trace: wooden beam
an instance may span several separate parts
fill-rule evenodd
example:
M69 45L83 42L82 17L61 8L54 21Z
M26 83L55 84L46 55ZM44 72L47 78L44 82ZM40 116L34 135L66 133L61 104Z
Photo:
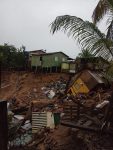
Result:
M113 135L113 130L109 130L105 129L106 130L101 130L101 128L87 127L84 125L77 125L76 123L64 122L62 120L61 125L63 125L67 127L75 128L86 131L99 133L106 134L108 134Z

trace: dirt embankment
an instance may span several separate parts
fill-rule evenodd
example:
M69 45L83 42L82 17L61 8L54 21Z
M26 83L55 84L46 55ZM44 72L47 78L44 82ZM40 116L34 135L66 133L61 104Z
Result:
M20 72L22 73L15 72L11 73L12 72L6 72L6 74L4 73L5 74L1 77L3 78L2 83L2 87L0 91L0 99L5 100L9 100L13 98L14 97L16 98L18 105L27 105L29 102L31 96L33 99L33 91L35 90L37 94L34 96L34 100L38 100L46 98L40 89L51 82L57 81L60 77L62 77L67 80L68 80L69 75L67 74L60 73L48 74L39 74Z

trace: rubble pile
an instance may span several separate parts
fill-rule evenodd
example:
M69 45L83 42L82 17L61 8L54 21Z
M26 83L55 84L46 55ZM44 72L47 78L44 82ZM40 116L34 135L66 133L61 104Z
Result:
M105 150L109 150L113 149L113 145L111 141L113 140L112 138L113 132L113 121L112 117L113 113L112 109L113 107L112 103L113 97L111 93L112 93L112 90L108 89L101 89L99 90L90 92L87 94L77 94L76 96L72 96L68 97L68 101L65 102L64 111L65 114L62 120L61 119L61 124L67 127L71 127L74 135L74 137L76 137L82 141L84 142L87 147L88 150L98 150L96 149Z
M68 96L70 95L65 96L65 94L60 97L62 98L59 98L55 95L60 94L56 92L52 98L53 99L49 98L47 94L49 90L57 90L56 85L52 83L47 86L43 87L42 90L49 99L51 99L45 102L41 101L34 103L35 107L35 111L39 112L44 111L60 112L61 122L61 124L70 128L71 127L76 129L68 134L71 136L71 139L70 144L64 143L66 144L60 144L55 138L51 138L51 136L54 136L55 132L55 131L51 134L50 132L48 136L50 138L45 142L42 143L45 144L46 149L53 149L51 150L58 149L66 149L67 147L73 149L82 149L81 145L84 147L84 150L86 149L90 150L94 149L95 150L98 148L104 150L107 144L110 149L111 148L113 147L110 140L108 142L106 145L105 143L99 139L105 139L103 138L107 136L109 137L109 140L111 137L110 135L106 135L105 133L109 134L111 131L112 124L110 121L109 127L107 123L104 127L105 119L105 113L110 101L111 90L109 89L103 89L101 88L96 91L92 91L87 94L78 94L75 96ZM74 141L77 145L77 147L74 145L72 146L73 139L76 137L77 144L75 141ZM96 144L96 140L100 140L100 143ZM72 139L71 133L75 133ZM81 144L79 146L78 142L83 143ZM63 111L58 111L59 109ZM57 97L57 99L53 98ZM55 110L55 106L57 106L56 108ZM94 140L90 140L93 138ZM59 126L58 129L56 130L59 130ZM64 88L63 89L65 92ZM94 136L95 138L92 137ZM69 143L69 138L68 141ZM68 146L65 145L67 144Z
M56 81L52 81L44 87L41 88L44 94L50 99L54 98L55 96L59 97L58 96L64 95L64 94L66 87L67 81L62 77L61 77Z
M16 76L16 73L10 76L11 82L11 88L9 88L9 90L7 86L7 95L4 91L6 88L3 88L0 96L8 101L8 110L9 130L9 148L14 149L16 145L16 148L23 147L32 139L31 134L31 117L32 113L31 110L33 111L32 107L32 103L35 101L38 105L36 110L34 111L56 111L57 109L58 113L61 107L58 103L57 98L58 90L65 90L66 80L68 76L64 75L64 80L61 76L61 74L55 75L57 74L50 75L46 75L47 76L45 79L45 75L40 76L38 77L31 74L25 73L27 74L20 74ZM51 96L52 92L50 92L50 98L49 95L49 91L48 94L45 94L45 90L42 90L42 87L46 87L46 91L55 90L55 94L52 98ZM32 75L34 79L32 81ZM10 93L10 89L12 90ZM42 80L39 79L42 78ZM27 148L30 149L30 147Z
M106 108L107 108L109 104L110 98L111 93L110 90L106 91L105 90L101 90L100 92L97 91L86 94L78 94L75 96L69 96L67 100L64 100L64 104L65 103L71 106L70 104L72 103L72 106L75 107L76 114L75 118L75 122L78 120L76 119L80 119L80 117L84 118L84 120L86 115L86 118L92 120L93 122L93 118L97 117L96 118L97 122L101 122L99 123L101 124L104 118ZM67 115L66 113L65 116ZM72 111L71 109L70 111Z
M44 142L47 138L47 136L50 131L50 129L48 128L43 128L41 129L36 133L33 135L32 140L27 146L29 148L34 148L32 147L36 148L37 147L38 149L39 144Z
M30 120L25 121L24 118L24 116L20 115L13 115L12 119L13 120L9 121L9 125L7 126L9 126L8 137L8 145L9 149L11 149L17 147L22 147L28 144L32 139L31 124Z
M5 77L5 80L7 80L9 86L2 88L0 92L0 99L2 99L6 100L11 103L12 103L12 100L14 100L13 103L13 108L11 109L17 109L23 107L28 107L31 101L34 100L44 100L49 99L44 92L42 92L43 87L50 86L52 86L51 84L54 82L59 81L59 79L63 77L65 81L68 79L68 75L64 74L59 74L57 73L53 74L49 74L43 75L45 74L37 75L36 75L32 73L20 72L21 73L15 72L13 72L9 74L7 73L5 73L9 75ZM53 89L51 89L50 95L55 95L52 93L54 93ZM49 88L48 90L50 91L50 87ZM55 91L56 93L56 90Z
M8 105L10 112L9 119L8 117L10 123L9 128L9 139L10 145L16 144L17 148L21 146L26 148L29 150L65 150L69 149L72 150L76 149L79 150L94 150L98 149L107 150L113 149L112 141L113 127L112 111L113 109L113 100L112 89L98 86L100 84L96 84L98 88L91 90L87 93L81 93L79 92L74 95L73 89L78 85L74 81L73 88L71 94L67 90L67 85L69 76L64 77L60 75L53 75L55 76L49 75L46 79L44 75L38 77L31 75L26 74L24 75L19 75L19 78L17 78L15 87L9 98L8 94ZM87 89L84 84L84 88L81 90ZM35 79L30 80L32 76ZM78 83L82 81L77 79ZM79 85L83 87L83 83ZM105 143L104 139L108 139ZM23 89L25 85L26 89Z

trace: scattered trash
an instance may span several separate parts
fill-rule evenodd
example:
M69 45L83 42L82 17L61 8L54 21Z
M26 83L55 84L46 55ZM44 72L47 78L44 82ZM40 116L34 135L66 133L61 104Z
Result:
M96 108L102 108L106 105L109 104L109 101L105 101L107 100L104 101L96 106Z
M27 120L23 126L20 127L25 130L29 130L33 127L32 126L29 120Z
M50 90L47 94L48 98L52 99L55 95L55 92L52 90Z

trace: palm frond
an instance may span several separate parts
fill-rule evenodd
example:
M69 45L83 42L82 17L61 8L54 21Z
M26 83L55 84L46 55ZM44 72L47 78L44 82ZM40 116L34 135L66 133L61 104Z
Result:
M107 33L106 38L113 40L113 19L108 27L108 29Z
M107 59L108 57L105 56L109 56L109 58L113 57L113 55L111 49L110 50L109 46L111 47L110 43L108 46L108 42L105 42L105 35L92 23L87 21L83 21L82 19L75 16L63 15L65 16L60 16L55 19L52 23L51 26L51 30L52 34L60 30L67 34L68 36L72 36L73 38L78 40L83 49L88 49L90 53L91 51L93 55L94 54L102 56L102 57Z
M98 53L98 56L103 56L103 58L110 59L108 60L112 59L113 53L113 48L112 50L113 46L113 41L105 38L99 40L93 45L92 50L96 56Z
M103 19L104 15L110 12L111 13L113 14L113 0L100 0L97 5L96 8L95 8L92 16L93 22L94 23L96 24L98 22L102 19Z

